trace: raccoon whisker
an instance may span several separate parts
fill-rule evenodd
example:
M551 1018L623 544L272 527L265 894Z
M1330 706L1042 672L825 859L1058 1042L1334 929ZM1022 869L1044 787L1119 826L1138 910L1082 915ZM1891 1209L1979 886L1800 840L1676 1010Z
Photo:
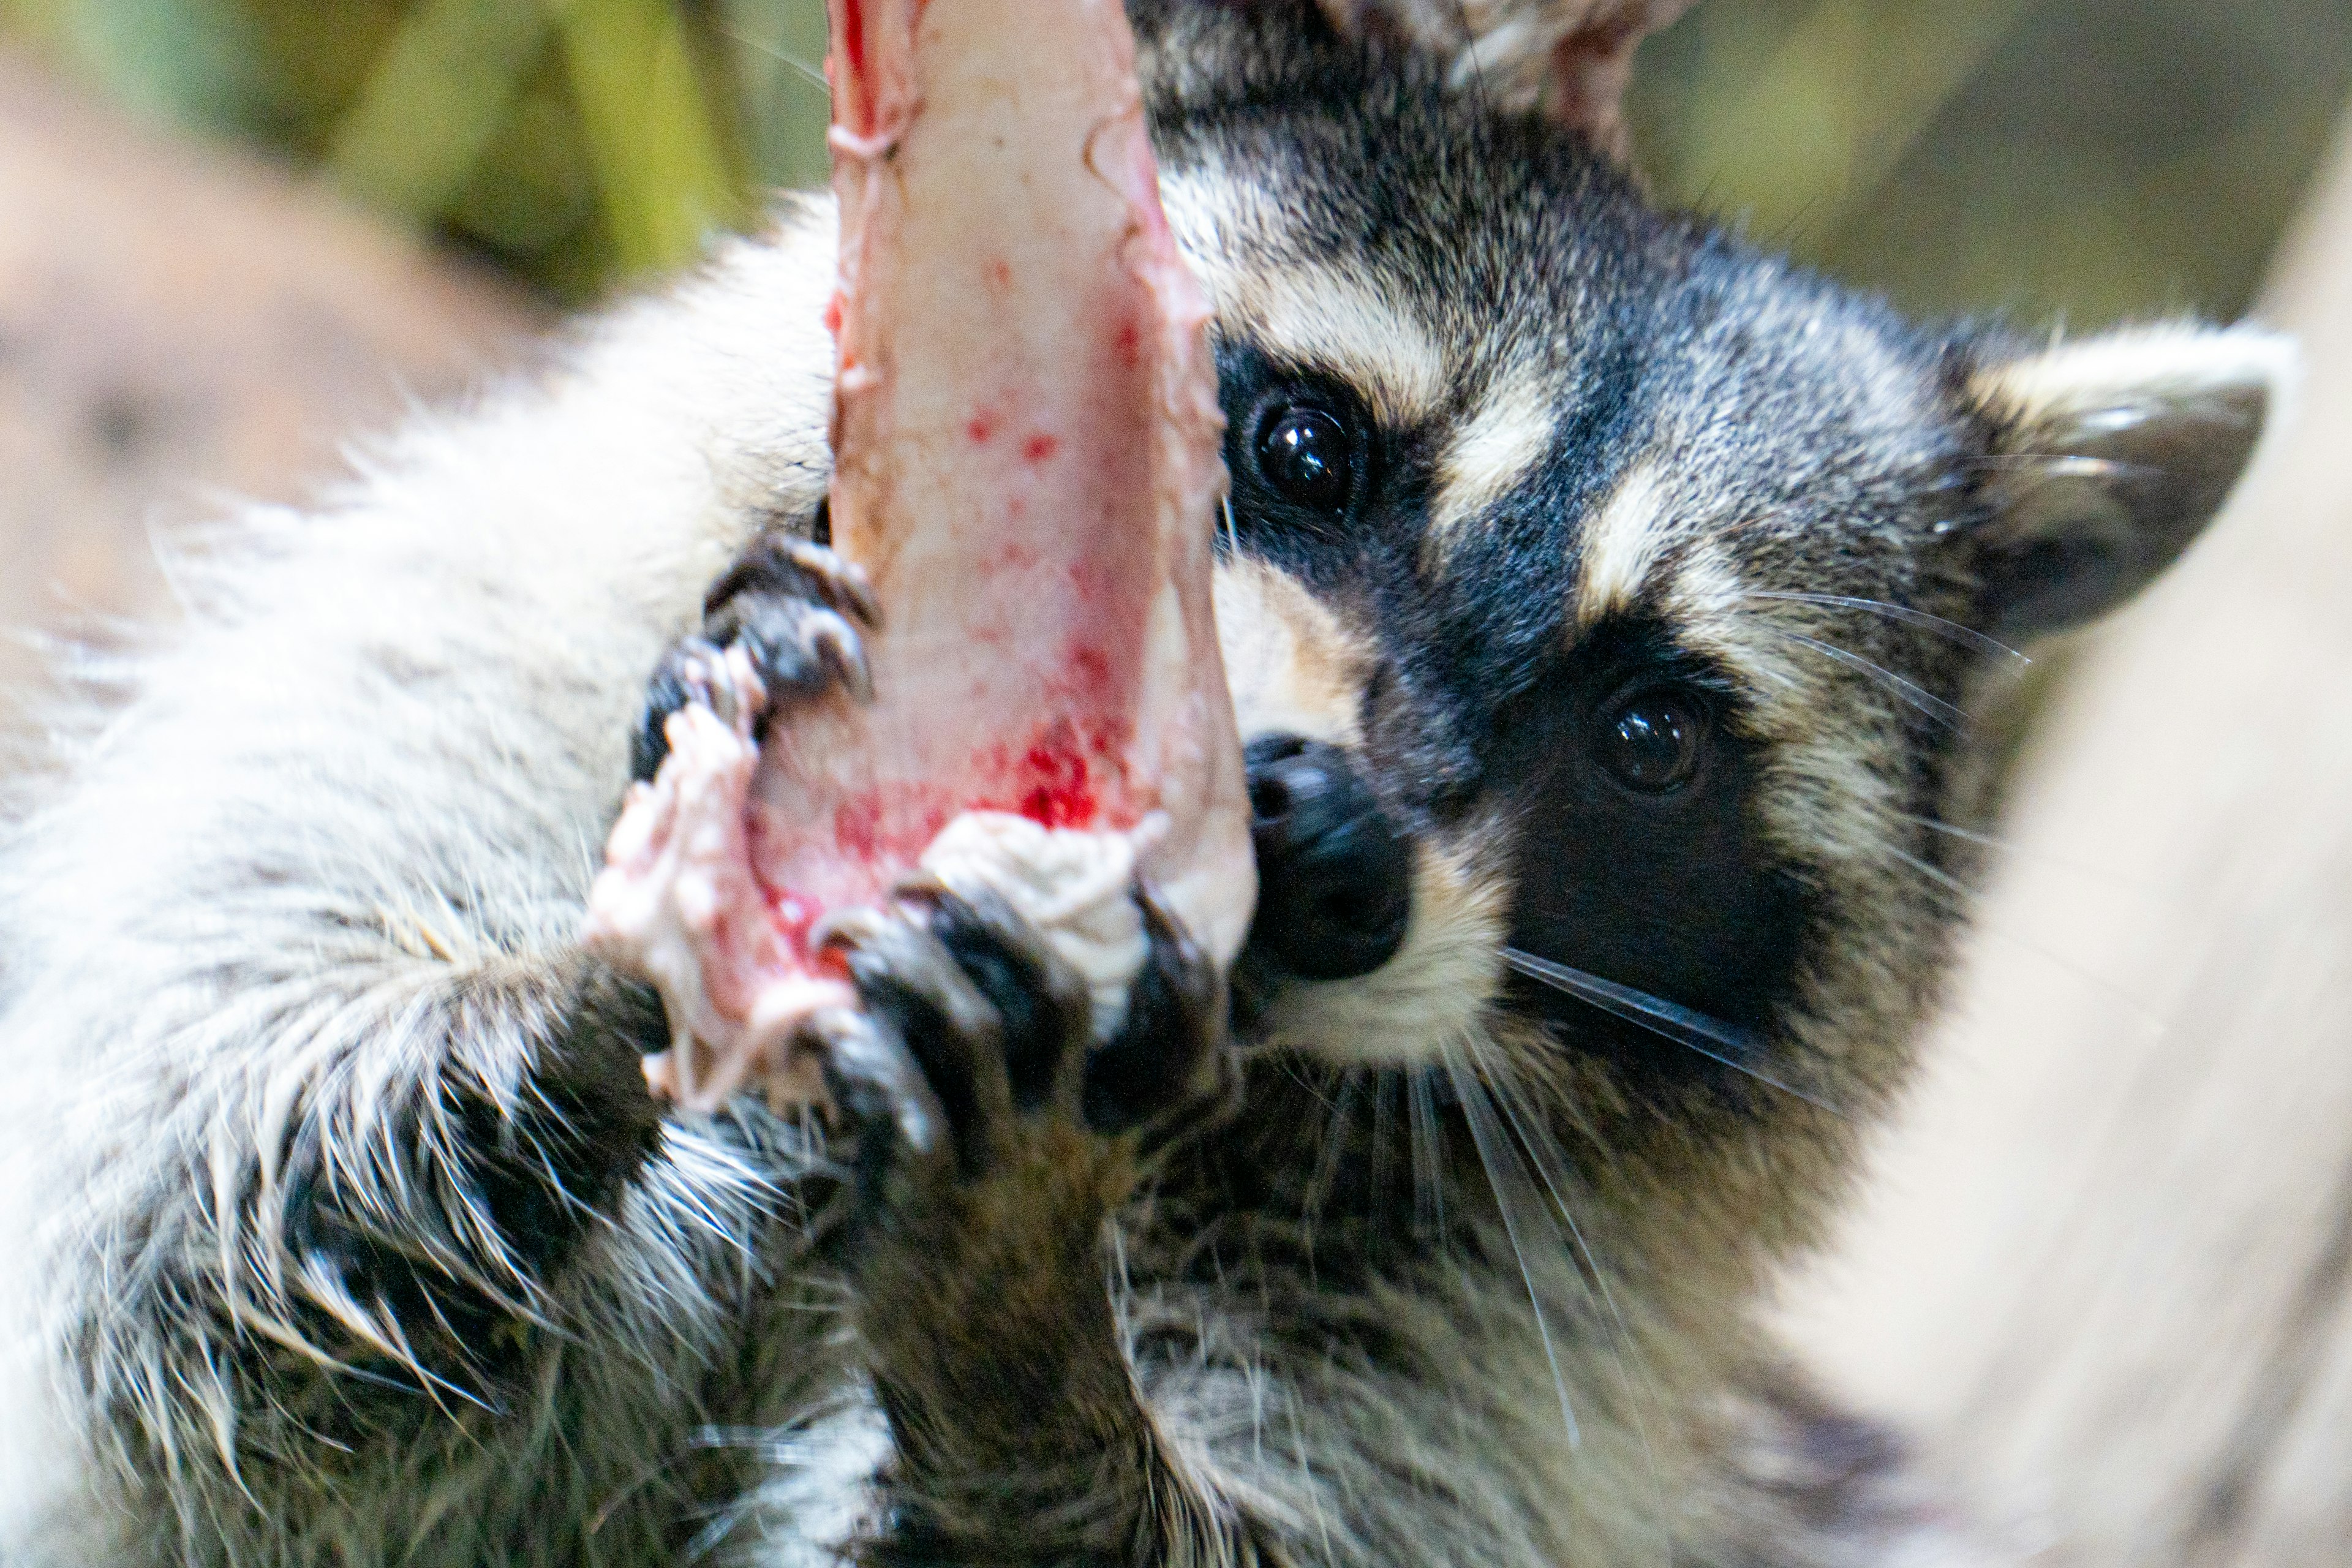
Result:
M1455 1047L1449 1041L1443 1048L1443 1064L1463 1110L1475 1148L1491 1189L1531 1307L1540 1343L1549 1364L1570 1449L1580 1447L1580 1431L1574 1415L1559 1352L1521 1236L1519 1216L1498 1162L1499 1131L1494 1121L1494 1111L1475 1074L1464 1064Z
M2018 847L2013 842L1995 836L1959 826L1935 817L1900 812L1887 814L1894 819L1991 849L2014 852Z
M1278 1057L1274 1059L1278 1069L1318 1102L1328 1109L1333 1105L1333 1100L1321 1087L1307 1077L1296 1063L1284 1058Z
M714 1517L693 1536L682 1550L681 1556L684 1563L692 1563L705 1560L721 1545L746 1516L749 1510L741 1506L729 1506L717 1510Z
M1469 66L1469 90L1480 111L1477 121L1483 129L1491 108L1487 96L1481 53L1475 41L1478 37L1478 30L1471 25L1465 0L1454 0L1453 8L1465 37L1474 40L1472 46L1462 52L1462 58L1455 68L1458 75L1461 63Z
M1966 461L1966 466L1981 470L2005 472L2040 470L2070 476L2105 479L2126 479L2162 476L2171 471L2158 466L2079 454L2013 452L1981 456Z
M1308 1501L1314 1524L1320 1541L1324 1560L1335 1561L1328 1523L1322 1500L1322 1488L1313 1484L1316 1474L1310 1457L1310 1447L1300 1420L1297 1399L1286 1399L1281 1404L1290 1433L1293 1461L1301 1478L1309 1483L1301 1489Z
M2029 849L2012 840L1951 824L1934 817L1898 812L1889 814L1893 818L1935 833L1961 840L1989 850L2075 874L2107 885L2154 893L2156 889L2113 868Z
M1799 238L1811 231L1811 226L1822 214L1827 199L1823 195L1817 193L1808 198L1796 213L1763 241L1763 248L1778 252L1790 249Z
M1444 1200L1441 1128L1436 1114L1429 1070L1409 1071L1404 1079L1409 1113L1408 1143L1414 1185L1415 1228L1443 1246L1446 1226Z
M1483 1079L1495 1105L1501 1110L1513 1132L1523 1165L1531 1168L1547 1194L1570 1243L1589 1294L1599 1300L1608 1317L1615 1342L1612 1358L1626 1396L1625 1414L1642 1449L1662 1532L1662 1561L1672 1562L1672 1547L1663 1537L1666 1503L1655 1451L1641 1413L1643 1395L1664 1411L1664 1393L1654 1381L1642 1375L1648 1368L1640 1356L1632 1330L1553 1173L1567 1171L1567 1157L1536 1108L1526 1103L1524 1087L1511 1076L1496 1075Z
M1369 1156L1370 1191L1377 1195L1386 1194L1391 1166L1391 1143L1393 1132L1401 1076L1396 1069L1378 1068L1373 1089L1372 1121ZM1376 1216L1386 1214L1385 1201L1374 1203L1372 1212Z
M1756 590L1742 595L1748 599L1801 603L1820 606L1854 609L1919 627L1949 641L2007 662L2014 671L2021 673L2034 662L2021 651L1965 625L1906 605L1879 600L1829 594Z
M1617 1308L1607 1281L1577 1224L1553 1172L1567 1167L1565 1155L1531 1108L1522 1106L1520 1089L1507 1079L1486 1077L1481 1079L1496 1107L1502 1111L1528 1163L1547 1194L1566 1232L1590 1289L1630 1342L1630 1331Z
M1310 1244L1323 1207L1337 1182L1339 1163L1346 1145L1345 1132L1361 1087L1362 1069L1349 1068L1343 1072L1337 1095L1329 1102L1329 1114L1308 1182L1307 1190L1302 1205Z
M2081 983L2113 998L2141 1026L2149 1040L2159 1039L2168 1031L2162 1016L2138 1001L2124 985L2087 969L2038 942L2018 934L2005 927L1979 919L1977 923L1979 928L2022 949ZM1890 845L1885 851L1890 857L1922 874L1952 897L1962 913L1973 912L1977 893L1963 879Z
M1221 507L1226 546L1229 554L1239 554L1237 524L1230 494L1221 498Z
M1502 956L1513 971L1590 1005L1843 1120L1845 1114L1836 1107L1755 1067L1752 1060L1766 1052L1765 1043L1754 1034L1671 1001L1514 948L1506 948Z
M789 68L800 78L822 92L829 93L830 88L822 71L808 62L777 46L751 37L737 28L723 26L715 29L731 42L763 55Z
M1890 845L1885 851L1891 858L1920 874L1959 900L1959 909L1972 908L1979 891L1958 876L1920 858Z
M1954 728L1966 728L1969 722L1965 711L1903 677L1849 650L1792 630L1767 625L1764 628L1771 635L1809 648L1862 674L1894 692L1898 698L1927 715Z

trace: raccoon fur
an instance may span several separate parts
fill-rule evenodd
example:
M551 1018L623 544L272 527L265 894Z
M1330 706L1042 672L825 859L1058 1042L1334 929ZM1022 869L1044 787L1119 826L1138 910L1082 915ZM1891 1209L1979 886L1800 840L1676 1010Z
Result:
M1263 807L1261 917L1232 985L1232 1104L1129 1130L1065 1096L958 1112L997 1152L964 1163L741 1104L716 1119L663 1115L638 1068L667 1032L651 996L579 952L582 900L640 743L646 677L682 637L740 634L743 606L704 593L762 539L822 536L831 218L812 201L467 409L418 417L312 513L249 515L174 561L188 613L107 699L57 716L58 746L1 854L0 1563L33 1565L822 1563L1780 1565L1981 1561L1877 1434L1816 1402L1756 1321L1773 1269L1822 1234L1865 1131L1902 1088L1954 942L1990 760L1968 714L2012 662L1999 645L2080 622L2124 598L2189 544L2247 463L2290 358L2263 333L2169 326L2032 344L1981 326L1928 330L1646 201L1589 136L1610 128L1506 85L1509 27L1575 57L1541 6L1474 6L1453 33L1370 11L1343 32L1316 5L1133 0L1168 211L1213 295L1234 491L1218 573L1220 634ZM1054 1019L1054 980L1002 929L994 966L909 916L877 935L861 973L924 1077L994 1083ZM1070 1047L1055 1082L1100 1066Z

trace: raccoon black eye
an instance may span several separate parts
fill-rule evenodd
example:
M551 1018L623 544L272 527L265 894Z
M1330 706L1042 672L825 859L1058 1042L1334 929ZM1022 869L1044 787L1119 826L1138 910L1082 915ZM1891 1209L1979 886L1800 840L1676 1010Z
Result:
M1311 510L1334 513L1346 506L1352 488L1351 445L1346 429L1335 416L1318 408L1290 408L1264 426L1257 444L1257 463L1267 482L1288 502Z
M1595 739L1599 761L1624 786L1639 793L1662 795L1685 784L1696 771L1703 754L1707 721L1705 706L1695 695L1677 688L1658 686L1634 694L1607 710Z

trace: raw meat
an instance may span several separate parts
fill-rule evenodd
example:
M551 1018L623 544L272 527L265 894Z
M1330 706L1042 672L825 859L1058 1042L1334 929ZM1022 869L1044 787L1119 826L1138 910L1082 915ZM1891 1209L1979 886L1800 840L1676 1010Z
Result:
M810 937L824 914L884 899L894 878L919 863L951 883L975 878L1004 892L1089 974L1106 1027L1143 948L1128 888L1137 867L1220 963L1238 949L1255 898L1241 760L1211 616L1212 531L1223 481L1205 300L1181 261L1160 211L1124 14L1117 0L833 0L835 181L842 224L832 521L835 547L866 570L882 616L868 641L875 700L834 699L778 715L756 760L749 738L762 697L740 657L710 675L719 700L672 720L670 759L624 810L591 902L591 942L664 991L678 1045L648 1070L684 1103L712 1106L755 1072L778 1084L786 1041L813 1011L850 999Z

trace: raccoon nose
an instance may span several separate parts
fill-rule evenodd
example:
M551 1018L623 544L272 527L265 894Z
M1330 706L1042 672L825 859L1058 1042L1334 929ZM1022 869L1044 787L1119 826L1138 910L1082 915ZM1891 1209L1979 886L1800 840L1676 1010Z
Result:
M1343 750L1288 734L1254 740L1246 749L1253 837L1260 879L1259 900L1249 940L1263 953L1296 975L1337 980L1368 973L1391 958L1402 944L1411 906L1411 867L1405 846Z

